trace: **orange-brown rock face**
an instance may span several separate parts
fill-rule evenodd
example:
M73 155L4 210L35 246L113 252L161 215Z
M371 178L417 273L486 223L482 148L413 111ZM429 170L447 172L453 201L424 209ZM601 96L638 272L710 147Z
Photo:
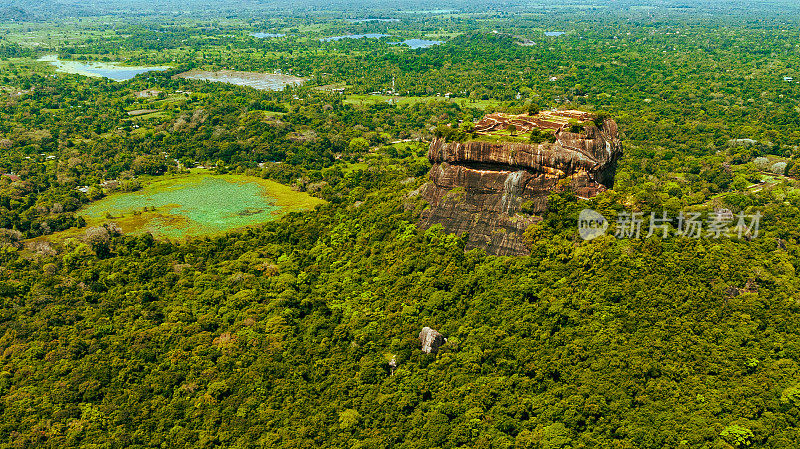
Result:
M585 123L581 133L568 133L566 123L559 124L557 115L547 117L549 123L556 123L555 141L538 144L511 142L500 143L477 140L465 142L446 142L442 139L435 139L430 145L428 156L433 165L429 174L430 182L423 187L420 194L431 206L422 213L420 226L426 228L438 223L448 232L468 235L467 248L485 248L487 253L501 255L519 255L528 253L522 235L527 227L541 219L537 214L546 211L549 192L572 188L580 198L589 198L612 186L617 159L622 153L616 122L607 118L599 129L592 121ZM542 117L514 116L491 114L478 123L476 131L488 135L513 123L520 133L528 133L532 128L547 129L538 125ZM520 213L523 205L533 215ZM570 117L587 119L591 116ZM577 116L577 110L568 112Z

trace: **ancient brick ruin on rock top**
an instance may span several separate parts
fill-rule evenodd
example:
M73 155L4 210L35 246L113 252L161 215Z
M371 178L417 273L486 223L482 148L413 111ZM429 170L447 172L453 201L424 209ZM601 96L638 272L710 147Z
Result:
M420 224L424 229L438 223L448 232L468 235L467 248L485 248L489 254L518 255L528 253L523 237L525 229L542 218L538 215L546 211L549 192L571 189L581 198L589 198L612 187L617 160L623 154L617 126L613 119L597 117L587 112L569 110L541 112L533 116L495 113L486 116L478 123L465 141L448 141L439 137L430 144L428 158L433 165L429 174L430 182L421 189L420 194L430 205L422 213Z

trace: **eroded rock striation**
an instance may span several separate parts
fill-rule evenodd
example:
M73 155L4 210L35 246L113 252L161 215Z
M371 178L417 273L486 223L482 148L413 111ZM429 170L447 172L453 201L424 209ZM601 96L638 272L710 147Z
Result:
M541 219L538 215L545 211L549 192L573 189L579 197L590 198L612 186L617 160L622 153L617 124L611 119L597 120L592 116L582 111L550 111L535 116L495 114L488 115L476 125L473 139L465 142L447 142L439 137L430 144L428 158L433 165L429 174L430 182L421 188L420 195L431 205L422 213L420 226L425 229L439 222L448 233L468 234L467 249L480 247L495 255L519 255L528 253L522 235L527 227ZM550 137L541 144L522 138L532 132ZM509 136L508 125L514 125L516 136Z

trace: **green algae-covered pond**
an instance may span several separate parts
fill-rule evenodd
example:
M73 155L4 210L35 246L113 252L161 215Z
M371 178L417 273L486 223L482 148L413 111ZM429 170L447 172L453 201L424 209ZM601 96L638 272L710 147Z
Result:
M91 204L79 212L92 225L110 222L117 223L125 233L142 233L147 232L171 238L213 234L273 220L288 212L310 209L324 201L304 193L293 191L290 187L271 181L239 175L224 175L192 174L157 180L150 183L140 191L127 193L116 193Z

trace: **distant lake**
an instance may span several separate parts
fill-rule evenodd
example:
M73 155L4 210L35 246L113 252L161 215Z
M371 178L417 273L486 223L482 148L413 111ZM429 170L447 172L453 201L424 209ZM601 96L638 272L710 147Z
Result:
M434 40L414 39L408 39L400 43L407 45L412 49L425 48L443 43L443 41Z
M403 13L414 14L449 14L457 12L459 10L449 9L439 9L435 10L415 10L399 11Z
M268 38L285 37L286 35L287 34L277 33L265 33L257 32L255 33L250 33L250 37L251 36L258 38Z
M398 22L401 20L394 18L366 18L364 19L348 19L347 21L351 23L356 23L377 22Z
M384 34L371 33L369 34L359 34L343 35L324 38L319 39L322 41L327 42L336 41L344 39L350 39L371 38L375 38L375 39L384 37L388 37L390 35Z
M299 85L304 83L306 79L290 75L270 73L247 72L227 70L222 70L213 72L195 69L176 75L175 78L180 78L216 82L222 82L235 85L252 87L256 89L277 91L282 90L288 85Z
M93 77L103 77L118 81L125 81L134 78L136 75L152 71L163 71L169 69L169 66L123 66L113 62L108 63L104 62L85 62L66 60L61 60L55 55L47 55L38 59L38 61L47 62L56 67L56 71L65 73L76 74Z
M544 32L544 35L550 37L557 37L562 35L566 33L565 32L557 31L547 31L549 32Z

